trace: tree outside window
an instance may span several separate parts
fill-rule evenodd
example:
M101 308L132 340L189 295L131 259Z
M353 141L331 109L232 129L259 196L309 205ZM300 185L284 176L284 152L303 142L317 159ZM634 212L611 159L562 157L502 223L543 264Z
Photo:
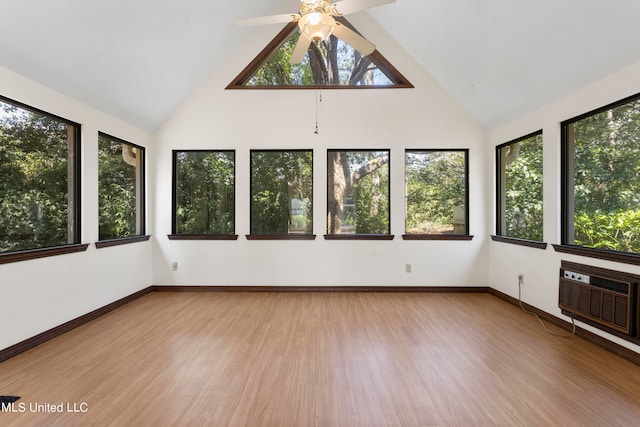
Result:
M390 234L389 162L390 150L328 150L328 190L327 235L346 235L350 234L371 235Z
M98 140L99 200L99 241L137 236L145 234L144 207L144 148L100 132Z
M497 222L496 235L538 241L543 241L543 145L542 130L496 147L497 163Z
M467 183L468 179L467 162L468 150L407 150L405 154L406 206L405 231L407 235L468 235L467 217L468 209Z
M301 33L297 30L269 59L246 84L250 86L309 86L342 85L389 86L395 84L373 64L370 58L362 55L346 43L332 35L327 40L311 44L307 55L300 64L290 64L289 59Z
M227 88L263 88L267 87L312 88L322 87L343 88L355 87L364 88L387 88L414 87L405 77L376 50L368 56L364 56L352 47L333 35L322 41L311 44L301 63L291 64L290 59L300 35L297 23L291 22L267 46L231 83ZM352 28L344 17L337 17L338 22L347 27Z
M250 229L252 235L311 235L313 231L313 150L251 150L251 188Z
M190 151L174 151L174 185L173 234L178 235L234 235L235 231L235 151L227 150L192 150Z
M593 249L640 254L640 96L635 96L563 123L562 157L563 161L563 244L580 246Z
M0 253L5 253L60 246L79 243L79 135L79 125L14 101L0 97Z

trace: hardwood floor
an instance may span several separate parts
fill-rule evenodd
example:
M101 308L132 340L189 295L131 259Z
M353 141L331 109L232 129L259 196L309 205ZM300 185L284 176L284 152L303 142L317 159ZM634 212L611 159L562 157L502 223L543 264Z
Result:
M575 337L564 340L545 333L535 319L511 305L487 294L303 293L152 293L99 319L0 364L0 395L19 395L23 398L14 405L15 412L0 412L0 425L97 425L328 426L635 426L640 422L640 367ZM39 405L62 403L64 412L32 412ZM25 413L18 413L22 402Z

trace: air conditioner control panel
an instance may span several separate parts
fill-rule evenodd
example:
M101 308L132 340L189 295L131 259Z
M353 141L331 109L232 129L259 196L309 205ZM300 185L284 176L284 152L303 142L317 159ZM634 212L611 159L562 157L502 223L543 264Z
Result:
M590 282L590 276L585 274L575 272L567 270L564 270L564 278L574 280L582 283L589 284Z

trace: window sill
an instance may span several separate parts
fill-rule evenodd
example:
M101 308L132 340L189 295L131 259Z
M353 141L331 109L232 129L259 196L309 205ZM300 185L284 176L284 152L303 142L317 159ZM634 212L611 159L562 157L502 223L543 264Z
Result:
M640 265L640 254L609 251L583 247L574 245L568 245L552 244L553 248L557 252L594 258L617 262L625 263L635 265Z
M86 251L89 245L90 244L73 244L71 245L59 246L55 247L27 250L0 254L0 264L4 264L54 256L73 253L82 252Z
M531 240L511 237L505 236L500 236L492 235L491 238L494 241L504 243L512 244L529 247L540 249L547 249L547 242L542 242Z
M247 240L315 240L317 235L310 234L250 234L245 236Z
M239 235L234 234L171 234L167 236L169 240L237 240Z
M459 241L469 241L473 239L474 235L449 234L404 234L402 236L403 240L436 240Z
M145 241L149 240L151 236L147 235L142 235L140 236L136 236L121 238L105 240L95 242L95 246L99 249L104 248L116 246Z
M394 239L395 235L385 234L327 234L323 236L325 240L385 240L389 241Z

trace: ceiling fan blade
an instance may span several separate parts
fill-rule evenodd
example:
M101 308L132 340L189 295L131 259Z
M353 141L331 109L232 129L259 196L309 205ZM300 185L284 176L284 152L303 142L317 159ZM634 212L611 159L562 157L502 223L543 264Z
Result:
M384 5L395 2L397 0L342 0L334 3L337 9L340 14L345 15L365 10L366 9Z
M300 64L304 58L304 57L307 52L312 41L303 34L301 34L297 43L293 51L289 61L290 64Z
M342 40L348 44L363 55L366 56L371 54L376 49L375 45L364 38L349 28L339 23L338 22L333 32L333 36L334 35Z
M281 14L279 15L274 15L258 17L241 19L236 20L236 24L241 27L254 26L266 25L280 23L286 23L299 20L299 14Z

